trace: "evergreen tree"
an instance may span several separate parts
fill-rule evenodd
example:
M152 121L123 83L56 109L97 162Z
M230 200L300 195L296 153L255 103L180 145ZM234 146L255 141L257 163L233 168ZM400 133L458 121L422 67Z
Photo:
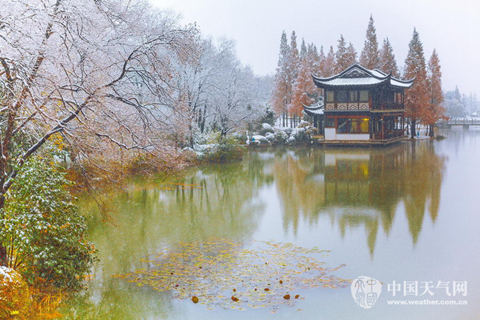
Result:
M325 70L324 76L331 76L335 74L336 70L336 66L335 55L333 47L331 45L329 51L325 60L325 66L324 70Z
M337 50L335 54L335 72L338 73L342 71L351 65L351 59L349 56L348 50L345 39L344 39L343 35L340 35L340 37L337 43Z
M415 127L417 122L422 116L426 107L429 103L428 85L426 67L422 42L420 40L418 32L414 28L413 36L409 44L409 51L405 63L405 71L404 78L409 79L415 78L413 86L406 91L405 99L406 115L410 120L411 138L415 137L416 133L416 129Z
M392 73L391 74L395 77L399 77L400 76L392 46L391 45L388 38L386 38L383 42L383 46L380 52L380 54L379 69L384 72L388 74Z
M301 48L300 53L300 60L305 58L307 54L307 47L304 39L302 38Z
M326 69L326 57L324 51L323 46L321 46L319 54L319 68L314 70L314 73L318 76L324 77L328 75L328 73Z
M296 35L295 31L292 31L291 35L290 44L290 54L288 60L288 65L289 75L292 85L295 80L297 76L299 70L300 64L298 47L297 46Z
M439 58L435 50L434 50L429 60L428 67L429 100L429 103L422 117L424 122L428 125L429 131L429 136L432 137L434 136L433 127L436 122L441 119L445 117L445 110L442 105L444 99L442 90L441 85L441 76L442 76Z
M273 109L277 115L282 115L283 121L283 125L285 126L287 108L290 101L289 95L291 91L291 80L289 76L289 68L290 48L288 44L287 36L284 30L281 37L279 58L276 71L273 95L272 96L272 101Z
M307 47L307 56L310 61L312 61L311 72L313 74L317 75L320 73L321 63L321 59L316 46L312 43L310 43Z
M305 57L300 60L300 69L296 80L294 86L292 101L290 109L290 113L296 116L301 117L303 109L303 105L309 105L313 103L316 95L316 86L315 86L311 76L312 73L313 57L312 55L305 55Z
M352 65L356 63L357 63L357 53L352 43L350 42L348 47L347 50L347 54L346 52L347 59L346 59L348 66Z
M292 105L293 91L293 87L297 78L300 67L300 62L299 53L297 45L296 34L293 30L291 34L290 45L290 53L288 61L288 75L290 82L290 90L287 95L288 99L288 112L295 116L295 106ZM291 117L291 126L293 126L293 120Z
M371 15L370 18L366 33L366 39L364 43L364 47L361 53L360 60L360 64L365 67L369 69L374 69L379 68L379 57L378 44L376 34L376 30L374 25L374 21Z

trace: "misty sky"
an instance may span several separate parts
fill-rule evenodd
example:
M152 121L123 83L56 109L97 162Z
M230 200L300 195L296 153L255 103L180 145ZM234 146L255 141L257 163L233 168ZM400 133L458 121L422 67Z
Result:
M449 90L458 85L461 91L465 93L474 92L480 96L479 80L480 76L480 0L400 0L396 1L382 0L335 0L331 1L317 0L151 0L155 6L164 9L170 9L181 15L184 23L197 22L204 36L210 36L216 39L227 38L235 41L238 55L242 62L251 66L256 74L274 74L278 57L279 43L282 30L290 31L295 30L299 39L304 38L308 42L314 42L317 46L324 45L327 52L330 45L336 45L339 34L343 34L346 40L352 42L359 53L362 49L369 17L372 13L375 23L379 45L387 35L393 46L399 67L402 71L414 26L416 27L423 43L427 62L433 49L436 48L441 61L443 76L443 88Z

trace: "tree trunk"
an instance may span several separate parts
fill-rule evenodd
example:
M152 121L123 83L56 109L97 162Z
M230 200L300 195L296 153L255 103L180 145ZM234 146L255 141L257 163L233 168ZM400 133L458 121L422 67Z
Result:
M2 245L4 244L0 242L0 266L7 266L7 248ZM3 195L1 196L0 197L0 223L3 223L3 211L5 200L5 196Z
M416 134L416 119L412 119L411 122L410 131L411 129L411 137L412 139L415 138Z
M429 135L432 139L434 136L434 127L433 125L429 125Z
M0 244L0 266L7 266L7 248Z

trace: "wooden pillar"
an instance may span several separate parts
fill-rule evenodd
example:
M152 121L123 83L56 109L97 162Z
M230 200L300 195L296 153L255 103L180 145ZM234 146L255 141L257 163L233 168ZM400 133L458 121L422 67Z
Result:
M382 113L381 122L381 139L384 139L385 135L385 125L384 116Z
M373 117L369 117L369 129L370 139L373 139L374 138L373 121Z

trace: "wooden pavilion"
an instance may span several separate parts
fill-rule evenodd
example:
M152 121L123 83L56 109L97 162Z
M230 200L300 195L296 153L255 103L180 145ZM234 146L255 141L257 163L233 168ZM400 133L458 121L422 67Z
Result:
M377 69L373 70L367 69L358 64L354 64L340 73L331 77L325 78L313 76L313 80L316 86L323 90L323 106L305 106L304 111L318 121L321 115L323 122L322 128L318 123L314 124L324 132L325 143L336 144L388 144L405 139L405 119L404 90L411 87L414 80L403 80L397 79Z

